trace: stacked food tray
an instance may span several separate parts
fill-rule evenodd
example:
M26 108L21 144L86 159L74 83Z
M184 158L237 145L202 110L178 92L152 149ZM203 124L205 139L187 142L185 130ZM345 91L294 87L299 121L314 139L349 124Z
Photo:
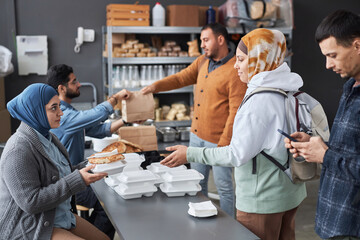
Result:
M143 196L149 197L153 195L157 191L157 187L154 185L156 180L160 178L153 173L147 170L141 170L137 171L130 171L121 173L120 175L116 177L118 181L118 185L113 188L122 198L127 199L139 198Z
M188 169L186 170L172 171L162 174L161 177L164 182L160 186L161 191L165 193L169 197L183 196L186 194L192 196L196 195L197 192L201 190L201 186L199 184L200 180L204 179L203 175L197 171L193 169Z

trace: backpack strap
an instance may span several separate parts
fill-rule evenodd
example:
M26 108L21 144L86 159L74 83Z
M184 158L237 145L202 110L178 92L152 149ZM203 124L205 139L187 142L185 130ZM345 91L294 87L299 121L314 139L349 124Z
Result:
M261 151L260 154L264 155L264 156L279 168L283 171L284 171L288 168L286 168L275 159L274 158L263 151Z
M258 87L247 96L243 99L239 108L242 107L242 106L249 98L258 93L266 92L275 93L283 95L286 99L288 98L287 94L284 90L280 89L264 87ZM262 154L268 159L272 162L283 171L284 171L287 169L276 160L272 157L263 151L261 151L260 154ZM256 159L256 155L252 160L252 174L256 174L257 168ZM287 122L289 126L288 118L288 115L289 107L287 107L286 115L287 117Z
M255 157L253 157L252 162L253 166L252 164L252 174L256 174L257 168L256 159L256 155Z
M274 158L268 154L263 151L262 151L258 154L261 154L267 158L269 160L281 170L284 172L288 169L280 163ZM256 159L256 155L252 160L252 174L256 174L257 168ZM289 163L289 159L287 162L287 166Z
M239 107L240 108L242 107L249 98L258 93L268 92L280 94L287 98L287 94L284 90L275 88L261 87L259 87L254 90L248 95L244 98Z

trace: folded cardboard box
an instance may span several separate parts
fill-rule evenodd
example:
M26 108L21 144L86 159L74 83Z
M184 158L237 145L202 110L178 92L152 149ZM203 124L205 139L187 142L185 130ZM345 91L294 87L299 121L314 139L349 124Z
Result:
M5 109L0 111L0 141L1 143L5 142L10 138L11 134L11 120L9 112Z
M155 126L129 126L125 127L121 127L118 131L120 138L139 145L143 148L143 151L147 151L158 150L156 131L156 130Z
M197 5L168 5L166 9L167 26L200 26L199 21L199 6Z

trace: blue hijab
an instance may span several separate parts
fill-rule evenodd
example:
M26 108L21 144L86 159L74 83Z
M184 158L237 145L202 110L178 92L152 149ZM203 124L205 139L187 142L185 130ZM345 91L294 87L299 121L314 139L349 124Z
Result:
M24 122L36 130L44 136L48 138L50 127L46 112L45 107L54 96L58 95L55 89L48 85L40 83L36 83L29 86L21 93L13 99L7 104L7 108L11 115L11 116Z

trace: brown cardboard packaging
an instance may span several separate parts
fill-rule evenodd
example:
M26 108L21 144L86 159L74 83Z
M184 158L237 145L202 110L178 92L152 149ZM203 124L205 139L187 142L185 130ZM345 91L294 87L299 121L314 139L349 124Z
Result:
M11 121L9 112L5 109L0 111L0 142L5 142L10 138L11 134Z
M135 127L129 126L125 127L121 127L118 131L120 138L139 145L143 148L143 151L147 151L158 150L157 141L156 130L155 126L137 126Z
M136 92L133 92L130 98L126 100L122 100L122 119L127 122L132 122L145 120L150 119L154 119L154 110L155 102L154 104L153 94L148 94L144 95L140 92L138 91L134 91Z
M6 109L5 98L5 93L4 78L0 78L0 111Z
M199 9L197 5L170 5L166 7L167 26L200 26L199 23Z

